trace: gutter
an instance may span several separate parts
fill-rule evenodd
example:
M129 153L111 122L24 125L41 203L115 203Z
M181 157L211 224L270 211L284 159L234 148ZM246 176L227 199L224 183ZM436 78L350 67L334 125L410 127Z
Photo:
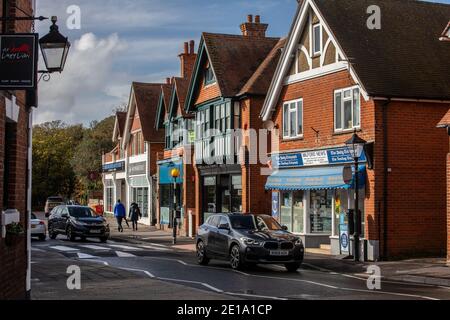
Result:
M388 136L389 132L388 128L388 107L392 100L388 99L382 106L383 108L383 151L384 149L383 158L384 163L383 168L383 200L383 245L382 260L386 260L388 255L388 158L389 160L388 153ZM381 228L378 229L381 230Z

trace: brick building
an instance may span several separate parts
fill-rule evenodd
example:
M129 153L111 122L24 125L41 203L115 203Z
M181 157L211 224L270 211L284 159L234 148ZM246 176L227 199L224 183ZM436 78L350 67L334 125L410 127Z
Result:
M300 2L286 45L269 89L261 116L264 121L273 121L272 164L275 170L267 179L266 188L273 191L274 212L290 230L301 235L307 247L330 247L333 254L345 254L349 247L342 242L340 226L346 224L346 211L354 206L354 179L344 178L343 171L353 162L344 144L355 132L369 143L361 160L360 208L363 216L363 239L360 249L365 259L372 260L413 256L442 255L446 252L446 173L445 160L449 151L447 133L435 127L450 108L450 42L438 41L450 17L450 5L414 1L352 0L331 1L321 0L305 0ZM382 26L381 30L370 30L367 26L367 9L372 4L381 8Z
M28 165L27 161L29 150L28 140L30 132L29 127L31 120L31 108L27 102L26 93L22 91L0 91L0 197L1 213L19 217L19 222L28 232L29 218L28 212L29 206L29 176L27 172ZM12 245L7 245L4 238L0 236L0 300L11 299L23 299L27 298L30 288L29 274L27 238L25 234ZM16 7L18 7L28 14L33 15L33 6L31 0L10 0L8 1L0 1L0 8L1 16L18 17L25 16L23 12ZM1 33L31 33L31 23L23 21L11 21L0 25Z
M270 213L270 194L264 190L264 178L260 173L262 167L253 151L258 149L258 130L263 126L259 115L267 89L275 69L283 40L276 38L266 37L267 24L261 23L260 17L248 15L248 21L241 25L242 35L203 33L200 42L198 53L185 104L186 112L195 114L194 170L195 176L192 187L195 191L195 218L196 226L202 224L209 215L219 212Z
M195 177L192 159L193 149L193 140L192 135L194 127L194 116L185 112L184 106L189 83L197 56L195 52L195 42L192 40L184 44L184 51L179 55L181 76L168 79L166 84L162 86L155 126L157 130L165 132L165 148L158 158L158 207L158 224L162 229L173 228L173 218L174 196L175 194L181 215L179 230L182 235L191 235L194 229L188 229L195 224L192 220L195 209L195 189L191 187ZM180 176L174 181L170 173L175 167L180 172Z

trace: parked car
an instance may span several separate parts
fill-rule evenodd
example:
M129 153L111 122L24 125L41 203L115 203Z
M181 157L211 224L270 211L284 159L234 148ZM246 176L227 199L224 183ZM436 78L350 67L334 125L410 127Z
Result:
M31 215L31 222L30 220L31 226L31 237L36 237L40 239L38 240L45 241L46 239L46 229L45 222L37 218L35 214L33 212Z
M65 204L63 198L58 196L53 196L47 198L44 210L45 214L45 217L49 217L51 212L55 207Z
M196 240L196 247L198 263L201 265L207 265L211 259L229 260L233 269L243 269L246 265L267 264L283 264L289 272L294 272L299 269L303 261L304 255L304 246L300 238L288 232L286 227L282 227L277 221L270 216L266 215L220 214L216 214L209 217L205 223L200 227Z
M75 241L78 236L83 240L87 238L99 238L102 242L106 242L110 235L110 229L104 218L96 216L94 211L90 207L82 206L63 205L54 208L49 218L48 225L49 236L52 240L56 238L58 234L66 235L70 241Z

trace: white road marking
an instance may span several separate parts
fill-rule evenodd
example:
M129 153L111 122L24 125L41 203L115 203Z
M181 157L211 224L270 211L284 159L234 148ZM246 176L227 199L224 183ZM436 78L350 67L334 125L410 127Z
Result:
M77 253L79 259L96 259L99 258L88 254L82 253Z
M91 262L100 263L106 266L109 266L109 263L105 261L99 260L88 260Z
M127 252L117 251L116 250L116 254L118 257L125 258L132 257L136 257L136 256L132 254Z
M65 246L51 246L50 248L55 250L65 252L69 252L80 251L79 249Z
M171 278L162 278L158 277L157 279L167 281L179 282L184 283L198 284L203 286L218 293L223 293L224 291L220 289L214 287L206 283L195 281L179 279Z
M150 245L162 247L166 247L168 246L160 244L154 243L149 243Z
M110 247L118 248L118 249L130 251L140 251L144 250L142 248L134 247L123 245L110 245Z
M152 250L163 251L172 251L172 249L161 247L154 246L150 246L146 245L147 246L142 245L139 247Z
M155 276L151 273L148 271L140 269L128 268L120 268L120 269L128 271L141 272L145 273L145 274L151 278L155 278Z
M105 247L94 245L81 245L81 247L94 250L97 251L107 251L111 250L111 248Z
M224 292L225 294L235 296L251 297L260 298L266 299L279 300L285 301L289 299L283 298L282 298L271 296L258 295L250 294L242 294L238 293Z
M33 247L32 246L31 251L40 252L45 252L45 250Z

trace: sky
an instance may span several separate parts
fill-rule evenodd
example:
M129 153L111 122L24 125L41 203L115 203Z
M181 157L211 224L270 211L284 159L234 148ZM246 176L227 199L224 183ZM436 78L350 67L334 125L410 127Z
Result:
M35 113L34 120L35 124L56 120L61 120L69 124L81 123L87 125L94 120L100 120L113 114L114 109L127 104L132 81L151 82L164 82L167 77L179 76L180 66L178 55L183 51L183 43L192 39L196 41L197 46L202 32L211 32L240 34L239 25L246 20L247 14L261 15L262 23L269 23L268 36L287 36L297 5L297 0L107 0L37 0L37 15L50 16L57 15L61 33L69 38L72 44L66 66L62 74L52 74L50 82L40 81L39 86L39 106ZM68 29L66 23L70 16L66 10L74 4L80 8L80 29ZM47 34L50 22L36 22L36 30L42 35ZM433 1L450 3L450 0Z

